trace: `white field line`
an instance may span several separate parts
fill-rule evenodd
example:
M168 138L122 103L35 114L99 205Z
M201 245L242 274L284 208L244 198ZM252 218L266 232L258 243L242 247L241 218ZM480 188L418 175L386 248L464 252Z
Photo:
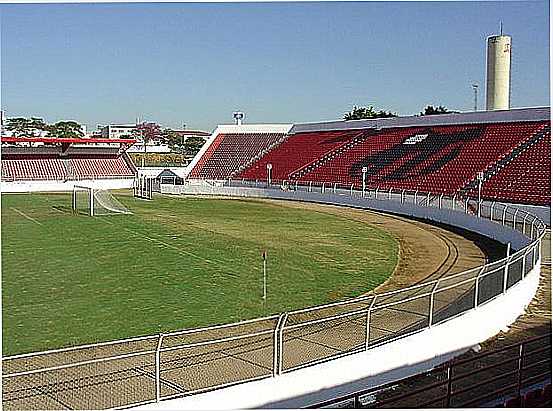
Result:
M27 215L21 211L14 207L11 207L11 209L19 214L25 218L37 224L42 226L43 224L38 221L35 219Z
M175 250L178 254L183 255L187 255L210 264L214 264L218 265L223 268L228 272L231 272L236 275L240 274L234 270L230 270L226 262L213 259L209 259L185 250L180 247L174 245L158 239L128 228L119 226L118 228L128 232L140 239L144 239L151 242L157 243L165 247ZM115 223L110 221L107 219L102 218L102 221L112 225L116 225Z

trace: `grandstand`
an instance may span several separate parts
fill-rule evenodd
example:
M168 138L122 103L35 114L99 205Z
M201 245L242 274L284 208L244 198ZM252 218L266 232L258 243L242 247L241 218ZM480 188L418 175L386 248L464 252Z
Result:
M136 406L154 410L165 399L168 408L292 408L351 402L359 407L367 397L408 377L426 378L430 369L447 375L429 386L447 390L447 394L424 398L445 407L481 399L482 392L503 402L478 374L456 374L474 363L463 360L442 365L509 326L521 315L538 289L546 224L519 204L549 205L550 124L549 108L315 124L219 126L189 167L188 181L160 184L160 193L184 196L139 195L116 191L108 207L89 185L96 183L110 189L132 183L137 171L124 151L132 141L118 140L118 148L100 140L77 141L24 139L3 140L2 185L16 191L74 190L72 196L62 193L5 196L2 201L8 281L4 296L15 307L7 313L9 357L3 359L3 409L98 409ZM540 369L523 377L521 364L530 354L519 347L516 356L508 355L509 364L519 364L505 384L528 404L550 392L534 385L549 375ZM261 250L269 249L269 299L259 298ZM401 243L397 250L387 243L388 232ZM353 272L359 272L359 289L346 290L355 284ZM121 214L112 220L102 217L107 210ZM530 353L535 363L548 365L547 360ZM22 147L20 143L51 143L40 147ZM36 250L23 246L33 234ZM478 190L489 202L474 201ZM482 173L485 186L474 184ZM271 164L273 184L266 181ZM241 202L221 196L250 198ZM91 210L96 201L105 209ZM197 194L216 198L189 198ZM368 189L360 191L364 177ZM484 370L491 373L494 360ZM61 226L65 235L57 238Z
M236 128L230 132L215 132L211 144L194 160L189 179L222 180L232 178L248 180L265 180L267 176L267 165L272 164L272 180L295 182L332 183L360 188L363 180L362 169L366 167L366 188L418 190L434 194L477 196L478 192L478 174L483 173L482 198L486 200L546 206L550 204L550 163L551 129L549 108L536 108L444 115L295 125L288 132L277 135L259 133L253 125L247 130Z
M130 145L134 144L134 140L92 139L66 139L2 137L2 161L1 166L2 186L3 192L18 191L46 191L70 189L75 182L85 182L97 185L103 188L130 188L137 170L125 151Z

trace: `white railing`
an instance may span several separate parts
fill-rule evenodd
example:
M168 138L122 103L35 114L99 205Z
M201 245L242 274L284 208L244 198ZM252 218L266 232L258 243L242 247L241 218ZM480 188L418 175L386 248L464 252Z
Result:
M540 244L546 228L544 223L529 213L500 203L484 204L474 200L402 190L367 190L363 192L336 184L289 184L279 181L273 187L249 188L254 182L228 181L218 186L177 186L182 193L249 195L284 198L314 201L314 194L326 202L336 202L339 195L354 205L380 201L403 207L411 206L463 214L470 219L471 227L493 223L496 228L512 234L519 244L516 251L501 260L402 289L292 311L268 317L228 324L109 342L7 357L3 359L3 403L5 407L44 408L51 406L74 408L117 408L174 398L245 382L274 376L335 358L373 348L437 325L477 308L502 295L525 278L540 262Z

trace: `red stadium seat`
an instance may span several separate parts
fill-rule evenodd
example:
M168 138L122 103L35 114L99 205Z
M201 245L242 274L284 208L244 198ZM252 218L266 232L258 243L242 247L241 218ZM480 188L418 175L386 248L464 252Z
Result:
M383 129L307 132L292 135L235 176L250 180L262 180L266 178L266 165L271 162L273 179L282 180L325 183L361 186L361 168L367 167L366 183L370 187L385 190L390 188L416 190L438 194L468 193L475 196L474 183L479 172L498 170L489 175L483 185L482 196L490 200L536 204L550 204L550 148L551 142L550 123L545 121L530 121L526 122L456 125L452 126L408 127ZM234 165L229 159L221 171L217 171L220 164L213 164L213 168L202 174L203 178L228 177ZM238 146L225 153L231 160L242 147Z

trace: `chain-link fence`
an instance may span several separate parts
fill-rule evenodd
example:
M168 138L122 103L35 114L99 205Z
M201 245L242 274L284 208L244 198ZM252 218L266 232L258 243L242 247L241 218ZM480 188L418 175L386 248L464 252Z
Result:
M275 181L268 192L266 186L258 196L282 198L284 192L289 198L304 199L299 193L317 193L328 196L325 202L336 202L337 195L362 202L366 199L393 202L399 207L409 204L419 207L455 211L470 216L471 225L494 223L496 228L521 233L522 244L517 251L500 260L462 272L402 289L236 323L57 350L6 357L2 363L3 380L2 401L4 409L92 409L124 407L187 395L239 383L269 377L381 345L439 324L485 304L517 284L540 263L540 243L546 227L539 219L524 211L499 203L485 204L477 200L436 195L404 190L371 190L361 191L335 184L289 184ZM261 183L229 181L219 185L173 186L174 193L211 193L246 196L256 194L250 187Z

